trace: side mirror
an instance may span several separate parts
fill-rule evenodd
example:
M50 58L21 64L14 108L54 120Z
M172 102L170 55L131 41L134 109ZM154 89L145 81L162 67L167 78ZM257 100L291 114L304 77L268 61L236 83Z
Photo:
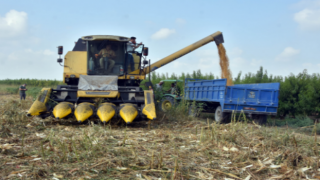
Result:
M58 46L58 52L59 58L57 60L58 63L62 63L63 59L62 60L61 56L63 53L63 46Z
M147 65L148 63L147 59L146 61L145 59L143 62L143 65Z
M58 46L58 55L62 55L63 53L63 46Z
M143 51L143 55L146 56L148 56L148 47L144 47Z

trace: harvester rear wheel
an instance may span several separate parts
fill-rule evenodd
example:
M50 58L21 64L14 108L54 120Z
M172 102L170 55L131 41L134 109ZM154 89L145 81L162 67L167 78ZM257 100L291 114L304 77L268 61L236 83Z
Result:
M231 115L230 113L222 112L222 110L221 106L219 106L216 108L215 115L215 121L218 123L229 123L231 120Z
M166 97L163 97L160 104L160 108L163 112L167 112L175 105L175 101L173 97L168 96L164 96Z

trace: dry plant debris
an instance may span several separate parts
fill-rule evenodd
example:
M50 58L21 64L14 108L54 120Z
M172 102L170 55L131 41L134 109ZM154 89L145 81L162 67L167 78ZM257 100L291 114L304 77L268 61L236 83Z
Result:
M203 120L199 119L189 120L180 119L175 121L169 121L165 119L153 122L149 130L147 121L138 121L129 126L109 124L104 126L90 121L85 124L77 124L74 119L63 120L57 121L51 118L44 119L24 117L25 112L31 103L31 98L24 102L20 102L13 96L2 100L0 107L0 135L0 179L144 179L148 180L163 179L241 179L245 180L262 179L319 179L320 177L318 137L299 134L290 129L271 127L263 127L253 124L242 123L216 124L211 120Z

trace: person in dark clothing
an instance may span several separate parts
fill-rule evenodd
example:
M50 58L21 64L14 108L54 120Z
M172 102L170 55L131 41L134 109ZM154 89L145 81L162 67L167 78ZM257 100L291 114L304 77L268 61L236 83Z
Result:
M24 99L25 101L26 95L25 91L27 91L26 86L26 84L23 84L23 85L19 87L20 99L20 100Z

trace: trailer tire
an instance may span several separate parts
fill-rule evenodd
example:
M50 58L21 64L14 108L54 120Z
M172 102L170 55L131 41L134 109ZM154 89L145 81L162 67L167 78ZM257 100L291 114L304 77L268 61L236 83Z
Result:
M230 113L222 112L222 110L221 106L219 106L216 108L215 115L215 121L218 123L229 123L231 120L231 115Z
M260 125L265 125L267 122L267 115L258 115L257 119L253 120L256 121L254 122Z
M160 104L159 103L160 109L164 112L168 112L174 105L175 107L175 99L173 97L169 96L166 96L162 98Z

